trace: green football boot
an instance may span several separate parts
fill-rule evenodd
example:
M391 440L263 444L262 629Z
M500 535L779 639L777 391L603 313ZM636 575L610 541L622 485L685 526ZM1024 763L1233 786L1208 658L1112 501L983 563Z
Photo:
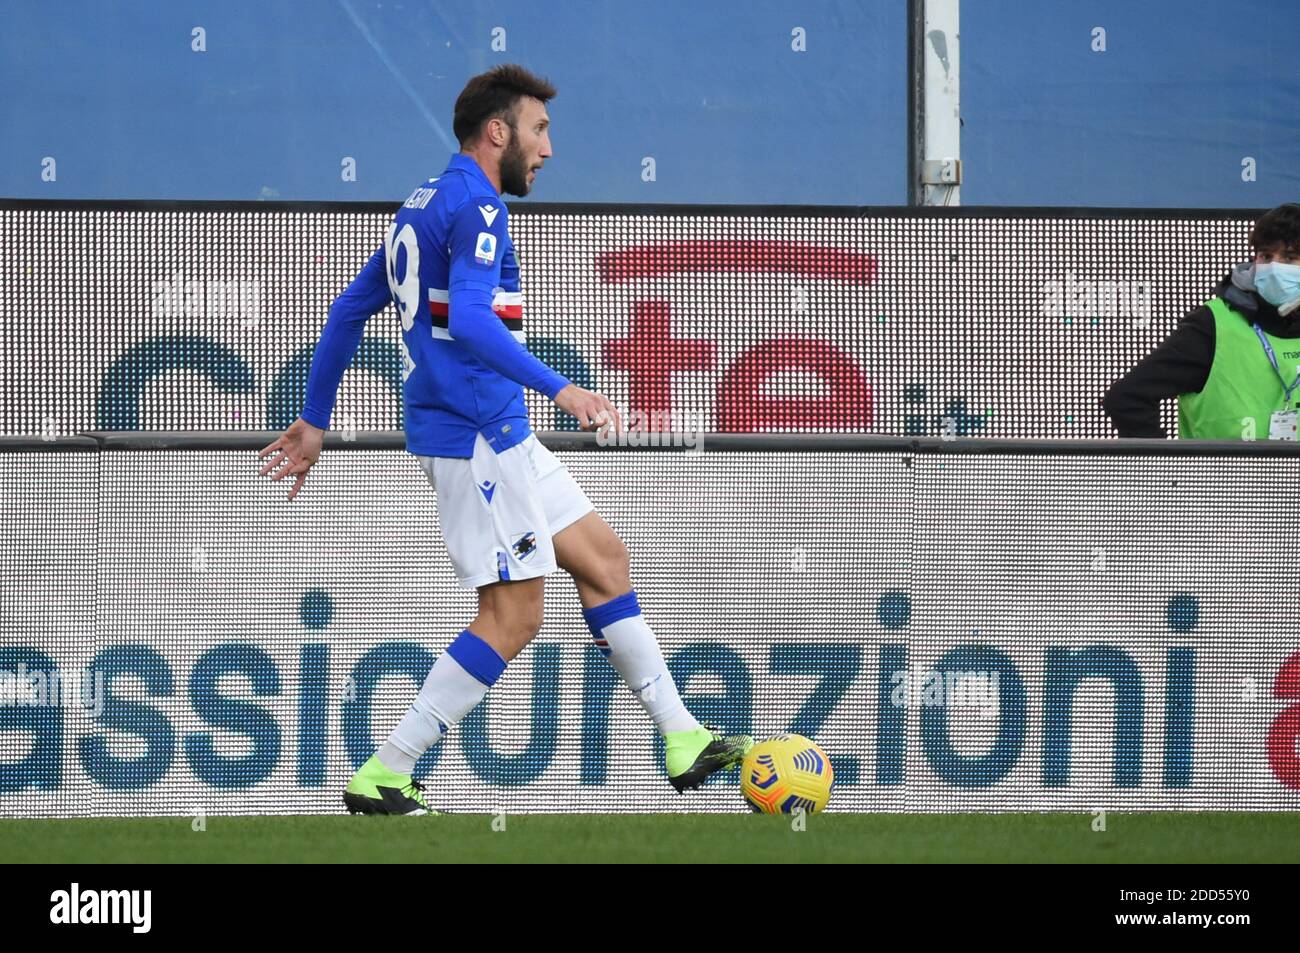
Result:
M687 731L667 733L664 737L667 772L671 784L678 793L699 787L713 773L739 763L754 745L753 738L747 735L724 736L720 729L709 726Z
M423 787L409 775L404 775L391 771L380 762L377 755L373 755L355 774L345 789L343 800L350 814L435 815L439 813L428 806L422 794Z

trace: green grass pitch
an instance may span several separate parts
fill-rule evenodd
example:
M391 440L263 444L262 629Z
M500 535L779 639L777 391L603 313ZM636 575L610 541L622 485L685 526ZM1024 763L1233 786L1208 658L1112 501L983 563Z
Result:
M1110 813L1104 832L1093 831L1091 814L831 814L808 817L804 831L792 830L792 818L742 815L505 815L505 830L493 830L493 815L421 817L304 816L207 817L205 831L194 832L190 817L156 818L0 820L0 855L9 863L439 862L853 862L1292 863L1300 861L1300 813L1207 813Z

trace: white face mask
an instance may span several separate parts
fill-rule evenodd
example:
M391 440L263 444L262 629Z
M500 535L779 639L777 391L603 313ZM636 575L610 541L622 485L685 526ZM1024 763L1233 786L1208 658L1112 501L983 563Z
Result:
M1278 308L1300 298L1300 264L1271 262L1256 265L1254 279L1256 291L1268 302Z

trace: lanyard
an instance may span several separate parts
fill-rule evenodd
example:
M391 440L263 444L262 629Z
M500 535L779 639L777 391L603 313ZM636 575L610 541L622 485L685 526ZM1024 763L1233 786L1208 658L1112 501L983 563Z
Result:
M1253 327L1262 344L1268 358L1284 389L1284 403L1289 407L1292 394L1300 383L1300 371L1298 371L1296 379L1288 386L1281 374L1276 357L1271 345L1259 324L1255 323Z

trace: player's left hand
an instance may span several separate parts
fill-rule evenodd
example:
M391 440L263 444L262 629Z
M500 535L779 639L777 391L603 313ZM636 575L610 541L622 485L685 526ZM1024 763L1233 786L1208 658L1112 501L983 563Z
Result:
M308 471L318 461L322 451L324 431L299 418L274 442L259 452L259 457L264 458L278 450L280 454L261 469L259 475L264 476L273 471L272 480L278 481L289 475L296 475L297 479L288 496L289 501L293 500L305 482Z
M558 392L554 399L556 405L576 418L582 431L597 431L600 436L605 437L619 433L621 428L621 418L616 408L605 396L570 383Z

